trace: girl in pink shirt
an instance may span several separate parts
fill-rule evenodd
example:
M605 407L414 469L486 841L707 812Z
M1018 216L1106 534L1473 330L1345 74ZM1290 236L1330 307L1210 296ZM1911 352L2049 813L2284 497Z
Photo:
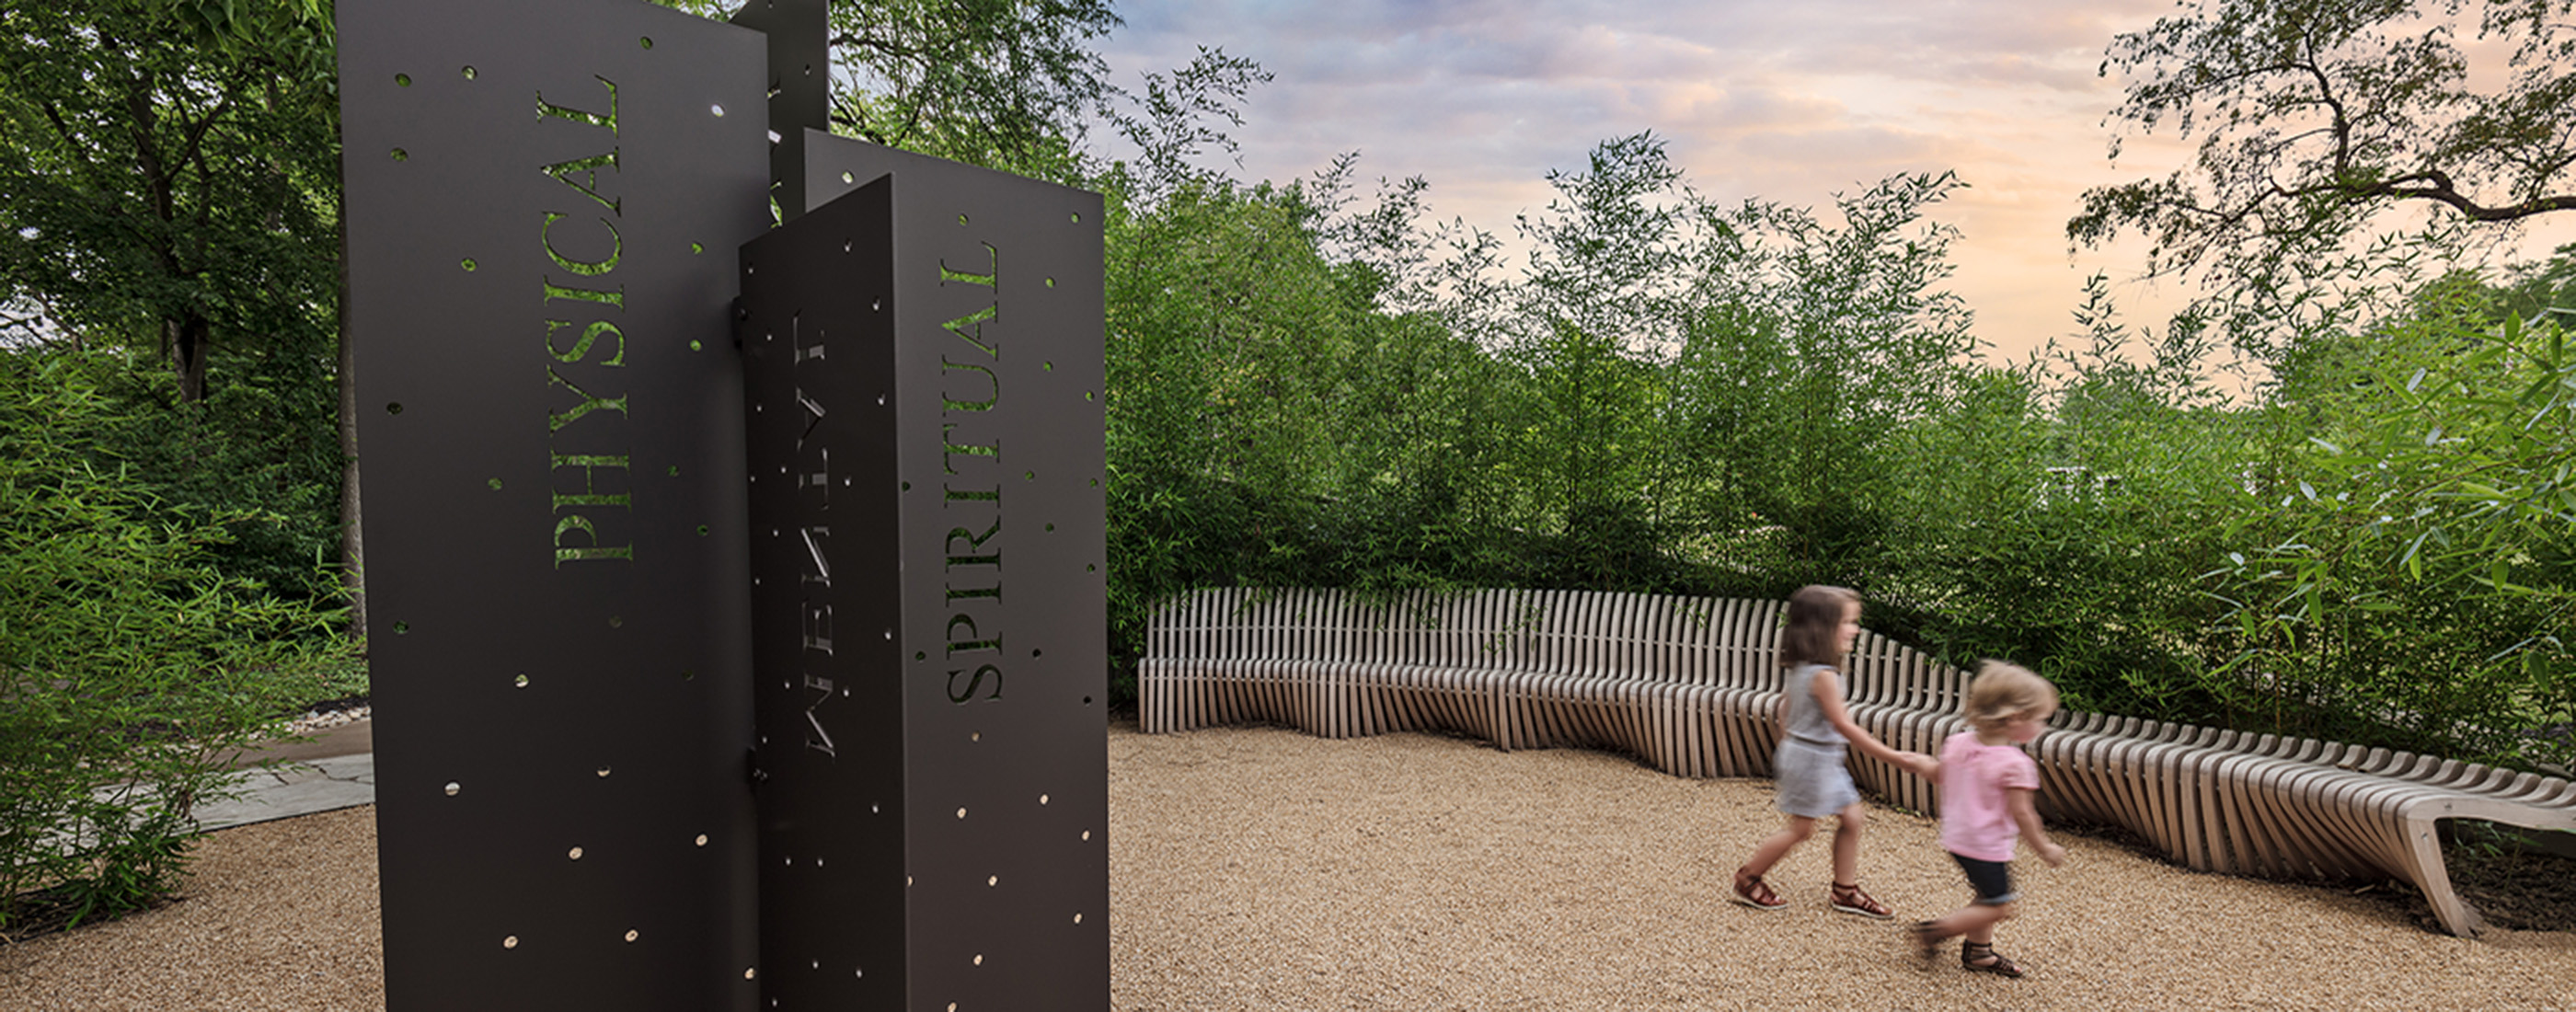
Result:
M1919 957L1928 964L1947 937L1964 936L1960 958L1965 969L2019 978L2021 969L1991 948L1996 925L2014 916L2018 895L2012 885L2009 866L2018 836L2027 838L2035 852L2052 868L2064 863L2065 850L2047 839L2032 801L2039 784L2036 764L2020 747L2038 738L2059 701L2052 684L2025 668L1989 659L1972 681L1962 711L1972 729L1948 737L1937 760L1916 768L1940 787L1941 842L1965 873L1976 895L1971 903L1936 920L1919 922L1910 929Z

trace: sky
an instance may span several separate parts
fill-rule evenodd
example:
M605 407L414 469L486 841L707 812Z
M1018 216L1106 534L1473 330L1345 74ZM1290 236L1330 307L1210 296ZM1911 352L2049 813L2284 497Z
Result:
M2097 74L2110 39L2174 12L2173 0L1712 0L1688 4L1474 0L1120 0L1124 25L1100 48L1121 85L1138 90L1140 75L1185 66L1202 44L1255 60L1276 77L1246 100L1238 178L1287 181L1327 167L1335 155L1356 150L1363 199L1379 178L1426 177L1431 215L1509 235L1515 213L1545 208L1549 169L1579 170L1596 143L1652 129L1696 191L1727 205L1749 197L1829 211L1835 193L1857 193L1890 174L1954 171L1969 185L1930 214L1961 231L1949 285L1977 315L1974 330L1998 361L2071 334L2085 276L2106 270L2125 318L2154 329L2193 292L2184 282L2141 282L2142 242L2070 255L2064 229L2086 188L2161 176L2187 163L2192 143L2164 133L2127 139L2115 164L2105 116L2120 103L2122 80Z

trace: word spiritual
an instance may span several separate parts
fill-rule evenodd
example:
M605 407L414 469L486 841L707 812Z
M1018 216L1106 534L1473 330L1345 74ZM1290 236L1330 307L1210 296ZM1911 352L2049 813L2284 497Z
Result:
M975 430L989 426L999 398L999 340L987 340L983 325L998 318L998 250L986 243L987 271L981 274L959 271L939 262L940 281L980 286L993 293L991 304L940 324L947 334L965 343L965 348L945 344L941 355L942 413L943 515L964 520L943 535L945 601L950 614L945 629L947 672L946 695L953 704L970 702L990 678L989 702L1003 697L1001 616L1003 563L1000 543L987 544L1001 531L1003 478L999 435L977 443ZM981 400L951 396L947 382L963 380L972 391L984 394ZM967 361L951 360L952 351ZM971 656L990 653L992 660ZM987 520L979 534L975 524Z

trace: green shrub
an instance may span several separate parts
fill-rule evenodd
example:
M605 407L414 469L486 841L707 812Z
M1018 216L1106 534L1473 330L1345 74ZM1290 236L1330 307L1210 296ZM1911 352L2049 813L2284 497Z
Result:
M2565 636L2576 602L2576 361L2567 354L2563 312L2495 318L2491 290L2464 275L2420 288L2405 311L2357 334L2315 336L2302 347L2264 415L2278 451L2257 480L2257 502L2227 524L2232 545L2207 580L2229 609L2213 638L2213 678L2252 703L2243 719L2301 733L2507 763L2576 765L2576 656Z
M127 422L100 392L79 353L0 352L0 932L9 929L27 892L46 889L75 922L133 910L169 892L184 867L190 811L223 791L228 759L244 745L274 731L279 714L313 697L337 640L325 634L336 613L262 594L206 562L227 537L218 516L202 526L166 526L134 480L101 452L99 435Z

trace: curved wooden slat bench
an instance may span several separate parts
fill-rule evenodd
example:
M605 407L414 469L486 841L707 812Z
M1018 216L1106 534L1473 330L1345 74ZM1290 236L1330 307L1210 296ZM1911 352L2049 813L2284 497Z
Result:
M1505 748L1592 747L1631 752L1681 776L1735 776L1767 773L1774 731L1766 715L1777 700L1777 675L1768 671L1769 649L1743 646L1776 625L1781 603L1562 592L1486 591L1450 596L1415 595L1381 607L1346 593L1215 590L1189 596L1158 614L1140 670L1140 723L1149 733L1244 722L1282 722L1328 738L1433 729L1477 736Z
M1157 612L1140 670L1140 726L1150 734L1237 723L1281 722L1327 738L1438 730L1478 737L1503 748L1581 747L1627 753L1664 772L1688 777L1769 776L1781 677L1771 657L1784 602L1565 591L1485 590L1372 602L1343 591L1219 589L1184 595ZM2413 882L2451 934L2474 934L2482 922L2452 889L2439 850L2437 820L2463 817L2534 829L2576 831L2576 782L2401 752L2088 713L2061 712L2031 749L2042 773L2041 811L2053 819L2121 826L2149 840L2170 859L2196 869L2291 878L2386 877ZM1853 719L1895 748L1931 752L1964 724L1956 712L1968 675L1892 640L1864 631L1845 667ZM1933 786L1894 767L1854 755L1854 778L1876 797L1920 812L1935 810Z

